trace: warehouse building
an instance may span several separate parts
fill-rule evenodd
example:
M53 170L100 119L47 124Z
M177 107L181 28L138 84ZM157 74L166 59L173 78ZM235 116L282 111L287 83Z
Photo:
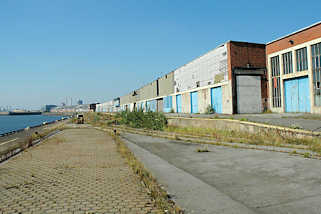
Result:
M230 114L237 113L259 113L267 108L267 80L266 73L265 44L260 44L243 42L229 41L184 65L148 84L124 96L120 97L120 109L133 111L134 109L148 111L174 112L193 113L205 113L209 106L213 108L216 113Z
M321 72L321 22L319 22L310 26L270 42L266 45L267 65L268 70L270 109L274 112L302 112L321 113L321 90L320 86Z
M174 93L174 72L170 72L162 77L157 79L146 85L136 90L135 90L128 94L120 97L120 104L123 110L128 110L132 111L133 109L142 110L146 111L147 109L151 111L169 112L173 106L165 107L168 105L166 97Z
M265 45L261 44L232 41L228 41L211 51L199 57L174 71L175 92L173 102L176 112L191 113L204 113L210 105L216 113L230 114L239 113L261 113L267 106L267 86L265 54Z

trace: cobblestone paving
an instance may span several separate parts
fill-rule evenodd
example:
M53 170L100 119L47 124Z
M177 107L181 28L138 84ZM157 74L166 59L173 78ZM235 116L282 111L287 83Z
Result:
M41 144L24 152L20 155L0 165L0 213L163 213L155 207L145 188L141 184L138 178L132 171L117 151L116 145L113 142L111 137L104 133L94 129L70 129L58 134Z

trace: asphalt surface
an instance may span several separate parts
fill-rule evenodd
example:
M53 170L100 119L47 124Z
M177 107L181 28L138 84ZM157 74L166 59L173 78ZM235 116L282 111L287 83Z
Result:
M321 160L307 159L300 156L295 156L284 153L234 148L219 146L206 145L210 152L199 153L195 151L205 145L188 143L153 137L127 133L122 135L130 148L145 166L172 195L177 204L186 209L188 213L210 214L217 213L262 213L266 214L277 213L287 213L300 214L304 213L315 214L321 214Z
M172 117L184 117L207 118L214 118L212 117L221 118L225 118L229 119L229 118L233 117L233 119L247 119L248 121L267 124L278 126L294 128L298 128L310 131L316 131L321 132L321 116L319 117L320 119L306 119L312 116L310 114L298 113L282 113L278 114L274 113L268 114L242 114L230 115L214 114L216 115L210 114L194 114L172 113L168 113L167 116Z

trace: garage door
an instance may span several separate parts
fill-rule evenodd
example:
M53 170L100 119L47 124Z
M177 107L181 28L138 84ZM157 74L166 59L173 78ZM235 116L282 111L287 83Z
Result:
M168 97L164 97L163 100L163 106L164 104L163 108L163 111L169 113L167 112L171 112L172 108L172 96L166 96Z
M198 92L191 92L191 113L198 113Z
M214 88L211 88L211 103L213 110L214 108L215 113L222 113L222 87L218 87Z
M182 111L182 100L181 95L176 95L176 112L181 113Z
M147 108L147 112L148 111L156 112L157 110L157 101L155 100L150 100L152 101L147 101L147 106L146 104Z
M157 102L157 111L159 112L163 112L163 99L158 99Z
M236 78L237 101L237 112L240 113L261 113L262 111L262 106L261 85L261 76L255 76L238 75Z
M302 78L298 78L287 80L284 81L284 89L285 107L285 111L288 112L310 112L310 100L309 85L309 81L308 77L304 77Z

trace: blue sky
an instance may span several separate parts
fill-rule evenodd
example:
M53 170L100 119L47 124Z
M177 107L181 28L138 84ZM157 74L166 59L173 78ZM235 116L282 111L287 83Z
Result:
M82 99L86 102L102 102L127 93L169 72L228 40L234 40L252 42L265 43L314 23L320 21L321 1L305 1L298 4L294 1L223 1L149 0L133 1L93 0L0 0L0 106L8 106L31 108L38 108L45 104L59 104L67 99Z

